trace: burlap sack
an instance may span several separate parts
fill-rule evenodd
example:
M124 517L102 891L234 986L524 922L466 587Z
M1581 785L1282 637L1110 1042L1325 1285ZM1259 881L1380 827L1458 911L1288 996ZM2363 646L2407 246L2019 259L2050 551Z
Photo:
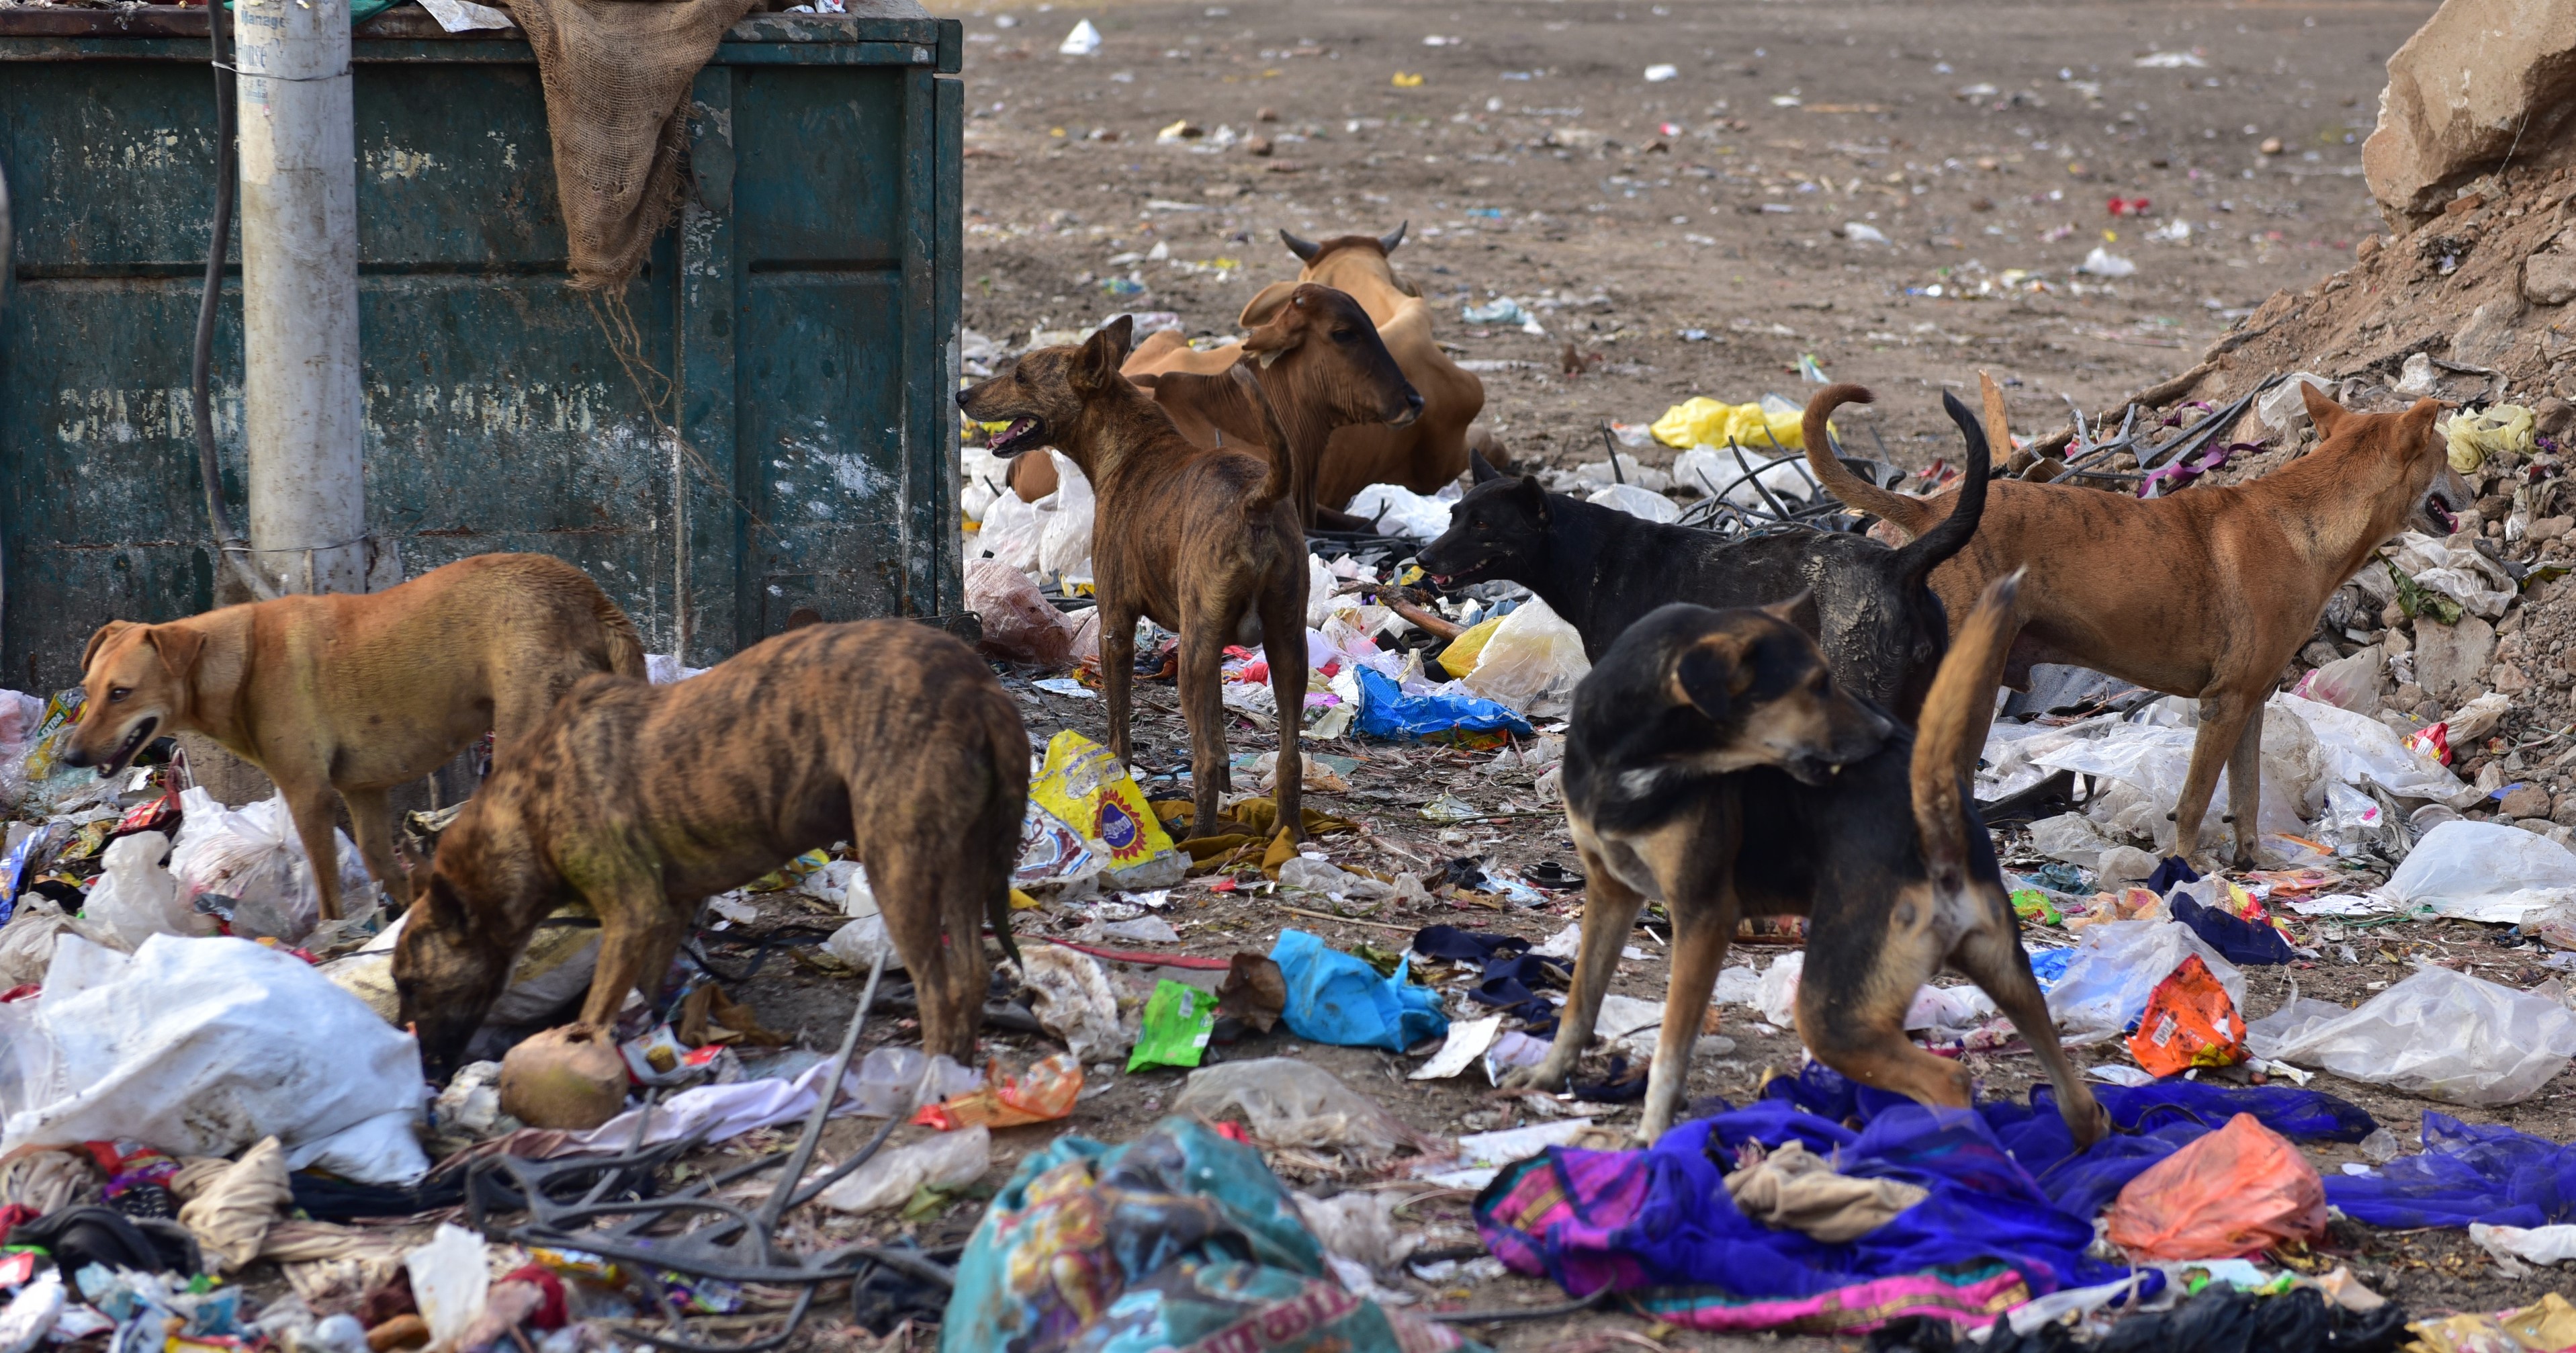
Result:
M500 0L530 42L539 66L575 286L585 290L617 290L637 272L656 234L673 218L681 201L680 169L687 138L686 106L691 84L728 28L754 7L759 0Z

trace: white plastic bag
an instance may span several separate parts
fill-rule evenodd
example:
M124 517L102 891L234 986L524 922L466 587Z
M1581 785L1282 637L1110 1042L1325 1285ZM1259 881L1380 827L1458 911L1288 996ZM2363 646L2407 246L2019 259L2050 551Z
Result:
M843 1088L848 1100L843 1112L879 1118L909 1115L921 1107L981 1088L983 1073L961 1066L943 1053L929 1057L926 1069L921 1049L896 1045L871 1049L857 1067L845 1074Z
M178 1155L231 1155L271 1134L286 1144L290 1169L318 1167L361 1182L399 1184L418 1179L429 1167L412 1132L422 1112L422 1073L416 1041L293 955L242 939L150 936L130 958L68 934L61 939L37 1009L39 1032L52 1044L56 1070L40 1102L10 1105L0 1155L23 1145L70 1146L92 1139L133 1138Z
M2046 995L2052 1018L2071 1035L2107 1035L2124 1029L2142 1017L2154 988L2190 955L2199 955L2240 1010L2244 1007L2245 987L2241 971L2179 921L2108 921L2087 927L2059 982Z
M405 1252L404 1263L419 1312L429 1327L433 1346L449 1350L483 1311L489 1294L490 1278L483 1239L475 1233L450 1223L441 1223L430 1242Z
M2266 718L2286 712L2305 721L2321 748L2326 779L2351 786L2376 784L2399 797L2449 799L2467 787L2440 761L2409 749L2400 736L2376 719L2334 705L2280 693L2271 700Z
M2256 410L2261 421L2276 432L2286 431L2306 423L2308 419L2302 386L2313 385L2330 400L2339 384L2335 379L2312 372L2300 370L2258 398Z
M1673 483L1676 488L1695 489L1704 497L1714 497L1723 489L1727 501L1739 507L1769 507L1753 484L1757 480L1777 498L1787 502L1805 502L1816 486L1807 476L1804 457L1757 455L1748 446L1740 463L1733 452L1722 446L1695 446L1673 458ZM1754 471L1754 478L1738 484L1748 466Z
M2349 656L2333 661L2302 675L2292 694L2309 701L2331 705L2364 716L2375 715L2381 705L2381 678L2385 667L2384 654L2378 645L2368 645Z
M1647 521L1668 524L1679 521L1680 509L1674 501L1664 495L1634 484L1612 484L1592 491L1585 500L1594 505L1606 506Z
M904 1205L924 1186L960 1187L981 1177L991 1164L990 1132L983 1124L975 1124L960 1130L940 1133L905 1146L884 1150L817 1197L824 1206L840 1212L861 1213Z
M162 862L170 850L169 839L158 831L146 831L117 839L104 850L102 876L91 886L82 917L100 927L129 953L153 933L190 937L214 933L211 920L178 903L178 883Z
M1063 667L1069 661L1074 634L1073 624L1048 601L1024 571L998 559L974 559L964 567L966 608L981 617L982 637L978 648L988 656L1052 669Z
M2033 848L2043 855L2089 870L2095 869L2102 854L2112 844L2103 838L2089 819L2080 813L2067 813L2033 822L2030 827Z
M993 454L984 447L961 447L960 498L961 515L966 520L980 522L985 521L987 512L1000 497L1011 492L1008 485L1010 459Z
M881 952L886 971L900 971L904 965L881 915L872 913L849 921L828 938L822 946L827 953L861 974L871 971Z
M2427 833L2375 895L2408 911L2429 907L2434 914L2491 923L2520 923L2528 914L2576 898L2576 853L2538 834L2505 824L2459 820L2443 822Z
M1132 1036L1121 1027L1116 993L1097 958L1053 944L1036 943L1022 947L1021 964L1024 983L1037 994L1030 1008L1043 1028L1064 1042L1075 1058L1085 1063L1123 1056L1132 1043Z
M1227 1109L1239 1110L1253 1135L1269 1146L1331 1147L1357 1158L1384 1159L1408 1134L1375 1103L1353 1091L1325 1069L1305 1061L1282 1057L1226 1063L1193 1071L1173 1105L1174 1111L1215 1119Z
M1487 640L1474 667L1462 681L1472 692L1503 704L1531 718L1557 718L1566 714L1575 688L1592 668L1578 630L1555 614L1544 601L1532 597L1508 615Z
M1794 1029L1795 999L1802 973L1805 953L1801 950L1779 955L1759 977L1751 1003L1771 1023L1783 1029Z
M2454 1104L2489 1106L2520 1102L2539 1092L2576 1054L2576 1016L2550 994L2520 991L2429 964L2356 1009L2328 1019L2319 1011L2293 1011L2293 1019L2267 1027L2258 1046L2249 1027L2249 1049L2266 1059L2325 1069L2348 1078Z
M2030 756L2031 765L2053 770L2067 770L2126 783L2161 808L2146 822L2161 845L2170 847L2174 825L2163 816L2178 801L2188 770L2197 729L2123 722L2103 728L2098 736L2071 741ZM2304 725L2285 717L2277 730L2268 717L2264 735L2265 773L2262 779L2258 822L2263 833L2303 834L2306 827L2299 808L2305 793L2316 785L2317 744ZM2227 803L2227 778L2222 770L2212 804ZM2206 850L2216 838L2205 821L2201 840ZM2276 761L2287 774L2274 774Z
M191 910L200 894L213 893L235 898L235 933L271 936L293 944L308 935L320 919L320 897L310 862L282 796L230 810L213 799L203 788L191 788L182 794L183 821L169 865L178 882L178 902ZM365 911L376 891L357 850L347 836L334 830L343 915Z
M1036 505L1021 500L1015 492L1004 492L992 501L968 552L987 554L1018 572L1029 573L1038 569L1039 547L1046 521Z
M1058 476L1059 489L1037 505L1043 520L1037 555L1038 572L1061 580L1067 586L1091 583L1095 505L1095 494L1079 467L1059 451L1050 450Z
M64 913L59 906L40 894L29 892L20 897L11 921L0 927L0 990L44 982L60 935L86 933L84 924Z
M1374 521L1379 533L1429 542L1445 532L1450 525L1452 501L1418 494L1395 484L1372 484L1355 493L1343 510L1357 517Z

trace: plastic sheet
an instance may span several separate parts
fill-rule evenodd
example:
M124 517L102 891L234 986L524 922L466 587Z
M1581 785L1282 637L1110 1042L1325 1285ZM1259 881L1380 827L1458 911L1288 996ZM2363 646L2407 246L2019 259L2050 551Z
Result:
M1528 737L1533 732L1528 721L1507 706L1472 694L1460 683L1448 683L1419 694L1407 694L1393 680L1365 667L1353 669L1363 697L1355 728L1365 736L1394 741L1407 741L1446 733L1502 730Z
M1424 541L1435 539L1449 528L1453 500L1417 494L1401 486L1384 483L1367 485L1352 496L1343 510L1356 517L1373 521L1380 533Z
M2238 1009L2244 1008L2244 980L2238 968L2179 921L2110 921L2087 927L2060 979L2046 994L2051 1015L2069 1034L2108 1034L2128 1028L2141 1017L2156 986L2187 957L2198 954Z
M1239 1113L1253 1136L1272 1147L1331 1148L1360 1161L1384 1160L1410 1135L1373 1102L1350 1089L1328 1071L1311 1063L1289 1057L1223 1063L1191 1072L1180 1095L1173 1101L1174 1110L1214 1120L1229 1111Z
M453 1348L457 1339L482 1312L489 1292L490 1278L481 1235L452 1224L441 1223L430 1242L407 1252L403 1260L420 1314L428 1324L433 1345Z
M2107 1236L2136 1258L2185 1260L2230 1257L2252 1253L2284 1241L2303 1241L2323 1233L2328 1218L2321 1178L2297 1148L2248 1115L2239 1114L2218 1131L2199 1138L2133 1179L2121 1192L2108 1217Z
M2347 1078L2451 1103L2488 1106L2519 1102L2539 1092L2576 1054L2576 1016L2550 996L2523 992L2437 966L2426 965L2353 1011L2271 1024L2250 1045L2259 1057L2328 1070Z
M1409 957L1401 961L1393 977L1382 977L1362 959L1332 949L1313 934L1284 929L1270 956L1281 970L1288 989L1283 1021L1296 1037L1341 1046L1376 1047L1399 1052L1445 1034L1448 1024L1435 993L1408 981Z
M824 1206L840 1212L861 1213L903 1206L923 1187L963 1187L981 1177L992 1163L990 1131L979 1124L882 1151L817 1197Z
M2382 1164L2374 1175L2329 1177L2325 1184L2328 1201L2357 1220L2382 1228L2458 1227L2476 1223L2527 1228L2576 1223L2576 1146L2563 1145L2501 1125L2469 1124L2435 1110L2422 1115L2422 1153L2401 1156Z
M2375 714L2380 706L2384 655L2379 645L2370 645L2302 675L2291 694L2314 703L2324 703L2365 717Z
M1512 611L1483 643L1475 666L1462 682L1470 691L1533 718L1562 718L1568 710L1575 688L1591 669L1580 633L1535 597Z
M1675 448L1722 447L1732 441L1770 454L1775 442L1780 451L1797 452L1804 450L1802 411L1786 402L1775 412L1759 402L1731 405L1696 395L1670 408L1650 426L1653 437L1664 444Z
M55 1050L55 1091L42 1102L9 1103L0 1151L122 1137L193 1155L232 1155L268 1135L282 1138L291 1168L321 1167L363 1183L406 1184L429 1168L411 1131L421 1115L421 1071L416 1043L297 957L240 939L152 936L130 958L68 935L60 943L35 1013L37 1029Z
M1037 503L1041 521L1035 567L1042 574L1058 578L1066 588L1088 585L1093 581L1092 565L1095 495L1081 469L1061 452L1050 449L1058 478L1058 491Z
M2304 720L2323 750L2325 776L2333 782L2354 786L2374 783L2397 797L2448 799L2468 788L2439 760L2410 749L2398 734L2377 720L2328 703L2303 699L2293 694L2275 694L2267 708L2267 726L2272 713L2287 712Z
M1585 498L1588 503L1607 507L1647 521L1667 524L1679 521L1680 508L1673 500L1659 493L1632 483L1607 485L1594 490Z
M2428 831L2376 895L2403 909L2427 908L2434 914L2491 923L2521 923L2527 914L2576 899L2576 853L2541 835L2497 822L2447 821Z

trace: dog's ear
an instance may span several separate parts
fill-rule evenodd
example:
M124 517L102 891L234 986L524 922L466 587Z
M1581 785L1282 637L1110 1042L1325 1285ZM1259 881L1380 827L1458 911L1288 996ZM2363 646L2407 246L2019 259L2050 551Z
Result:
M1763 612L1800 630L1811 639L1821 642L1821 623L1819 610L1813 588L1803 590L1796 595L1781 602L1761 607Z
M2323 390L2311 382L2300 381L2300 388L2305 408L2321 439L2332 436L2343 421L2352 416L2349 411L2325 394ZM2419 401L2419 406L2433 401Z
M205 643L205 636L196 630L172 625L154 626L146 632L145 639L154 646L164 667L173 678L184 679L198 660Z
M101 626L89 640L82 655L81 666L84 674L96 656L115 639L136 626L134 622L112 620Z
M1120 315L1085 341L1068 374L1072 384L1086 393L1106 388L1110 382L1120 378L1119 371L1132 345L1133 319L1131 315Z
M1471 450L1471 462L1470 469L1472 482L1479 484L1490 482L1502 478L1501 474L1484 456L1481 451Z
M1746 664L1741 638L1730 632L1719 632L1695 641L1675 662L1673 680L1680 698L1693 706L1713 722L1723 722L1752 683L1753 674Z
M1245 306L1239 317L1239 326L1248 329L1268 324L1286 304L1299 283L1292 281L1278 281L1263 287Z
M1552 515L1545 490L1535 475L1525 475L1519 479L1515 488L1515 496L1521 499L1533 516L1537 524L1543 527L1549 524Z

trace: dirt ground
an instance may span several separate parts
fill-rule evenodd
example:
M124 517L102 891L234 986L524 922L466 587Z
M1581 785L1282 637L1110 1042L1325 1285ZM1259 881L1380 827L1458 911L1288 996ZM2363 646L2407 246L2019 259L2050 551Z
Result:
M1440 304L1440 338L1482 370L1489 422L1524 464L1598 459L1601 423L1646 421L1693 393L1734 401L1799 390L1798 357L1882 395L1853 434L1918 467L1956 445L1933 393L1995 372L2024 433L2057 427L2069 400L2095 410L2186 366L2237 316L2343 266L2379 221L2358 172L2387 58L2432 4L1648 4L1499 2L1467 5L1131 5L943 10L967 20L967 325L1015 350L1036 331L1081 329L1122 311L1175 311L1191 335L1225 335L1254 289L1294 272L1276 230L1317 237L1411 226L1397 268ZM1353 742L1313 748L1360 758L1348 792L1315 799L1365 829L1320 843L1346 866L1411 871L1461 856L1578 868L1558 817L1532 808L1528 775L1474 773L1495 754ZM1530 909L1443 905L1347 921L1281 912L1304 901L1190 882L1166 912L1189 955L1266 952L1284 926L1392 950L1430 922L1544 939L1579 915L1579 891ZM2250 1015L2298 994L2357 1003L2425 957L2525 988L2551 975L2541 949L2504 947L2501 930L2460 924L2351 931L2361 962L2248 969ZM1326 1067L1416 1128L1442 1136L1538 1121L1565 1106L1482 1089L1480 1076L1410 1083L1411 1058L1302 1043L1281 1033L1212 1049L1212 1059L1299 1056ZM2552 1288L2545 1276L2509 1281L2459 1233L2375 1233L2339 1231L2357 1275L2422 1313L2519 1305ZM1593 1313L1470 1329L1502 1350L1596 1348L1643 1334L1668 1348L1857 1347L1857 1340L1716 1338ZM768 1021L828 1046L856 992L848 980L775 961L750 990ZM1797 1040L1728 1010L1733 1052L1694 1065L1690 1092L1742 1101L1802 1059ZM1121 1141L1165 1111L1182 1073L1097 1076L1064 1130ZM1509 1278L1408 1286L1436 1309L1512 1309L1562 1301L1553 1284ZM1102 733L1099 704L1013 682L1033 734ZM1168 686L1141 688L1138 763L1168 767L1186 750ZM2576 1113L2563 1086L2510 1110L2443 1110L2566 1140ZM2427 1102L2324 1076L2316 1084L2365 1106L2412 1148ZM1465 1196L1411 1187L1429 1248L1473 1242ZM2022 1095L2036 1076L2030 1057L1970 1055L1984 1093ZM1504 295L1521 300L1547 333L1464 324L1457 309ZM1660 1000L1665 965L1650 933L1617 989ZM907 1231L931 1246L963 1240L981 1207L968 1201ZM1443 792L1504 817L1443 827L1417 810ZM1053 1126L998 1133L996 1173L1051 1138ZM989 1052L1022 1063L1056 1049L1047 1039L999 1034ZM1096 56L1057 55L1065 31L1087 17L1104 36ZM2118 280L2074 271L2097 246L2137 265ZM1321 1190L1374 1183L1288 1168L1293 1183ZM1232 751L1267 751L1277 740L1236 723ZM2309 1154L2329 1174L2358 1151L2329 1146ZM2125 1061L2115 1044L2080 1050L2079 1062ZM1159 144L1157 130L1186 120L1199 135ZM2110 199L2147 199L2146 215L2113 214ZM881 1021L870 1043L908 1035ZM1633 1126L1631 1105L1599 1120Z

